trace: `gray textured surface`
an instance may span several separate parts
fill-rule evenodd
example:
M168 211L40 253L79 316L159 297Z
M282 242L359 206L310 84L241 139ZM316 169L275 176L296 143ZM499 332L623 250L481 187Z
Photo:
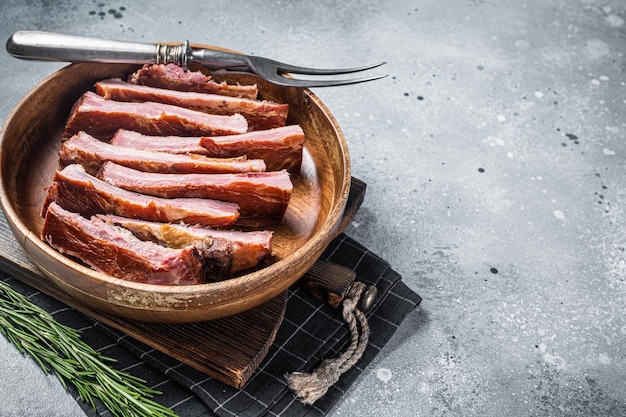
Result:
M4 1L0 6L0 39L6 39L16 29L37 29L145 41L190 39L306 65L343 66L386 60L389 77L376 83L315 91L335 115L349 142L354 175L368 183L367 197L348 233L389 261L409 285L425 298L419 311L411 315L391 343L333 411L334 416L621 416L626 415L626 306L625 143L626 78L625 73L626 5L618 1L433 1L271 1L170 2ZM35 366L0 338L0 416L74 416L83 414L55 381L41 376ZM61 64L28 63L0 54L3 71L0 116L4 119L21 96Z

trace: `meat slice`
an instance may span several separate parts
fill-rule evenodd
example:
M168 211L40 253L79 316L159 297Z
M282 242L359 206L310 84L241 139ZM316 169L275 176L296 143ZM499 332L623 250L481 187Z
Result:
M230 269L230 275L256 266L261 263L268 263L272 250L272 232L267 230L261 231L245 231L202 228L179 223L166 223L150 222L113 215L97 215L100 219L120 226L129 230L139 238L143 240L153 241L173 247L180 248L192 245L203 245L207 240L223 239L231 244L232 252L232 261Z
M169 153L128 148L117 146L101 141L82 131L63 143L59 153L61 164L66 165L75 163L82 164L88 172L96 174L103 163L108 160L122 165L149 172L178 173L224 173L247 172L260 172L265 171L265 162L260 159L232 158L209 158L198 155L177 155Z
M232 203L207 199L191 198L185 198L167 199L143 195L114 186L87 173L81 165L71 164L55 174L53 185L49 188L43 211L44 215L49 204L54 201L66 209L80 214L87 217L97 214L113 214L152 221L167 222L185 221L185 223L210 227L222 227L231 225L236 222L239 217L238 205Z
M256 84L250 85L228 84L224 82L219 83L214 81L210 77L199 71L186 71L181 67L174 64L158 64L146 65L128 77L128 82L143 85L174 90L216 94L235 97L240 97L252 99L256 99L258 94L258 89Z
M115 186L140 193L167 198L207 198L228 201L238 204L242 216L253 217L281 218L287 208L293 187L289 174L286 170L259 173L221 174L171 174L149 173L135 170L110 162L105 162L98 175L99 178Z
M60 252L76 257L96 270L126 280L165 285L186 285L203 283L208 279L215 280L225 278L229 272L232 255L227 243L215 240L215 244L202 246L190 245L180 249L168 248L154 243L140 240L127 230L113 225L95 217L89 220L76 213L64 209L56 203L51 203L47 209L42 230L42 239Z
M209 156L209 151L200 145L200 137L163 136L154 136L144 135L138 132L123 129L119 129L111 139L110 143L117 146L129 148L140 149L177 154L195 154Z
M248 125L244 117L238 114L228 116L209 114L172 105L150 102L137 103L133 102L122 102L105 99L101 96L92 92L86 92L75 104L65 127L64 137L68 138L82 130L101 139L110 139L119 128L133 130L150 135L173 135L186 136L221 135L244 133L248 130Z
M305 137L302 128L296 124L272 129L255 131L237 135L192 137L164 136L147 136L136 132L120 129L111 140L111 144L118 146L172 153L192 153L215 157L231 158L245 155L249 158L265 160L266 171L275 171L285 169L292 173L298 173L301 166L303 149Z
M302 161L302 155L305 137L302 128L296 124L282 127L236 135L229 136L204 136L200 138L200 145L208 151L208 155L215 157L233 157L246 154L248 158L261 159L265 161L267 171L276 171L285 169L292 173L299 173Z
M226 115L241 114L248 120L248 130L266 129L285 125L288 112L289 104L280 104L267 101L255 100L211 94L179 91L134 84L125 82L120 79L108 79L95 83L96 92L108 100L114 100L124 102L154 102L172 105L211 114Z

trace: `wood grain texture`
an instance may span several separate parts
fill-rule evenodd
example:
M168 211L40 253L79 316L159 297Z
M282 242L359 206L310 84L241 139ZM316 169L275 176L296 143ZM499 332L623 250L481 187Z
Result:
M70 296L41 276L35 266L26 262L17 261L12 257L4 253L0 260L0 267L8 274L77 310L103 323L128 335L141 342L186 364L230 386L242 388L256 370L266 355L273 342L284 317L286 306L286 292L254 308L239 314L214 320L194 323L161 323L132 320L98 311ZM1 233L2 241L12 238L9 234Z
M3 249L0 253L0 268L10 275L77 310L154 348L230 386L242 388L252 376L266 355L282 322L286 308L286 292L248 311L219 319L194 323L160 323L132 320L98 311L74 298L43 277L38 269L27 257L7 226L5 217L0 214L0 244ZM329 275L326 267L336 268L326 261L325 266L315 267L319 261L307 272L309 279L316 282L315 291L321 292L328 300L338 304L354 279L354 275L347 273ZM350 193L338 233L351 221L361 205L365 192L365 183L352 177Z
M294 178L294 193L283 222L268 226L274 233L274 262L269 266L221 282L184 287L162 286L129 282L96 272L56 252L40 239L42 220L40 213L45 192L58 166L58 152L63 125L75 101L98 80L115 76L122 77L139 67L130 65L78 64L63 68L45 80L23 99L9 116L0 137L1 202L10 229L27 254L43 273L43 278L78 301L105 313L142 321L184 323L210 320L237 314L255 307L281 294L311 267L339 229L351 182L349 156L345 139L332 115L316 96L307 90L274 86L251 74L227 74L230 81L244 83L258 83L262 99L290 103L289 123L299 123L305 132L306 140L301 176Z
M338 308L346 296L352 284L356 278L356 273L352 270L341 265L319 259L303 276L301 280L311 294L322 302L326 302L333 307ZM348 198L343 217L339 227L338 232L342 232L354 218L363 201L366 190L366 184L362 181L353 177L351 183L351 187Z
M301 279L305 284L310 293L319 300L327 303L336 308L340 306L356 277L356 273L352 270L341 265L321 260L318 260L304 275Z

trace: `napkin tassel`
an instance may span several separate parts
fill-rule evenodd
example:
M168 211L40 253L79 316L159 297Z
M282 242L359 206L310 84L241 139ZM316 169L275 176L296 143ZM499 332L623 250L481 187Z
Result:
M323 360L318 368L312 373L295 372L288 375L288 385L294 392L297 398L304 404L311 405L325 394L329 388L337 382L340 376L352 367L361 357L367 345L370 332L366 317L358 307L361 296L365 288L365 284L358 282L354 282L343 302L343 319L348 324L351 334L351 342L347 350L337 358ZM357 321L361 329L360 336Z

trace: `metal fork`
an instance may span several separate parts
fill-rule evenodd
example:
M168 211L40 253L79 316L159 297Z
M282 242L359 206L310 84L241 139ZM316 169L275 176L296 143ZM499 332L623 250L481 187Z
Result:
M297 74L321 76L356 73L381 66L385 62L356 68L334 69L318 69L292 65L266 58L236 53L216 47L192 48L188 41L178 45L158 43L143 43L103 39L37 31L17 31L7 40L6 51L14 57L23 59L52 61L75 62L158 64L172 63L180 66L187 70L191 63L196 62L212 70L221 69L247 69L273 83L284 86L307 88L346 85L375 80L387 75L377 75L359 78L341 79L299 79L291 77L287 74Z

